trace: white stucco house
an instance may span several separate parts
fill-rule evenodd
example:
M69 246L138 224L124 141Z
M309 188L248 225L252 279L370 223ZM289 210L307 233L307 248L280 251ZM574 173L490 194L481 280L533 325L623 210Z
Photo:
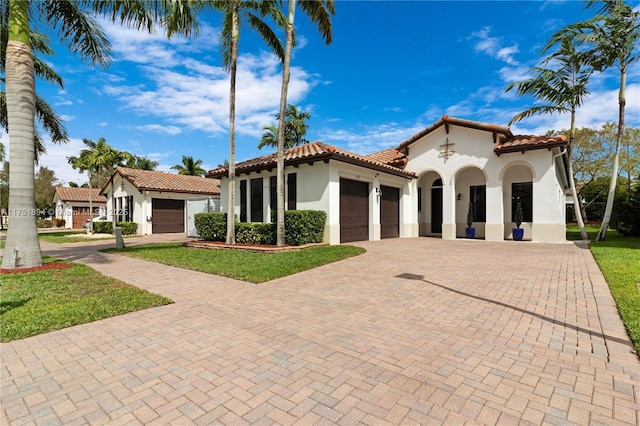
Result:
M116 215L116 221L125 221L136 222L138 226L137 232L140 236L156 233L172 233L187 232L188 219L187 206L190 200L204 200L209 207L207 211L215 211L219 210L220 190L220 181L216 179L208 179L203 177L183 175L154 171L117 167L109 180L100 192L106 199L106 206L108 221L112 220L112 215Z
M65 228L72 229L82 228L84 221L90 217L94 217L104 215L106 211L106 198L100 192L100 188L84 188L57 186L53 198L53 202L56 218L65 220ZM89 214L92 208L93 214Z
M509 127L444 116L437 122L391 149L367 155L360 155L318 142L302 145L285 151L286 209L322 209L328 214L324 240L332 244L353 241L430 236L452 239L464 238L469 205L473 211L477 238L493 241L512 239L515 204L519 200L523 209L525 239L542 242L565 241L565 190L568 185L566 161L566 137L512 135ZM257 222L270 221L270 209L275 209L276 154L272 154L236 164L236 213L241 221ZM208 178L221 179L221 210L226 212L228 168L219 168L208 172Z

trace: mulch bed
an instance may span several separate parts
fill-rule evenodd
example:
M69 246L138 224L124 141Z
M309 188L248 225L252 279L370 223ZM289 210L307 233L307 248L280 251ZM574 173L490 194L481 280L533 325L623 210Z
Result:
M243 250L246 251L261 252L274 253L286 251L293 251L316 246L327 245L327 243L311 244L299 246L286 246L268 245L246 244L236 244L230 245L223 242L200 240L195 241L191 241L183 243L184 246L189 247L209 249Z
M65 269L73 267L73 264L67 263L59 263L53 262L51 263L47 263L37 267L26 268L6 269L0 268L0 274L7 274L24 273L40 271L49 270L58 270Z

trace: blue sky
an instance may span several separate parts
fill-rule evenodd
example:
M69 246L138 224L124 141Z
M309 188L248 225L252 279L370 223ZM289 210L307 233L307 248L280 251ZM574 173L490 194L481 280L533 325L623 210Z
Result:
M532 106L534 100L503 91L509 83L529 77L528 70L539 63L539 51L550 35L564 26L592 16L595 10L585 11L583 1L336 1L332 44L327 46L301 13L296 14L299 45L293 54L289 102L311 113L307 137L362 154L393 147L439 119L444 114L467 119L506 125L513 115ZM65 119L71 142L63 146L48 145L48 152L40 163L53 169L64 183L87 181L66 164L66 156L77 155L83 147L82 138L105 138L113 147L157 160L164 171L181 161L182 154L203 160L206 169L214 168L228 157L228 75L222 67L218 41L220 18L213 13L202 16L200 36L190 39L179 37L169 41L159 32L153 35L103 23L112 45L113 61L107 70L89 68L55 43L56 56L44 58L65 79L64 91L39 81L37 89ZM241 34L237 92L237 162L273 152L256 149L265 125L275 124L281 84L280 66L257 37L246 28ZM578 113L577 126L597 126L617 119L618 72L614 71L592 77L590 97ZM543 134L548 130L569 127L568 116L541 116L513 125L514 134ZM640 126L640 65L629 70L627 93L627 125Z

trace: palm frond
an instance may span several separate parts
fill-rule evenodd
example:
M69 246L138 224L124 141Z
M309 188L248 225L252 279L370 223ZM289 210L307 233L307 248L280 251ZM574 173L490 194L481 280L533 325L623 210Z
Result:
M538 115L547 114L562 113L571 112L571 110L565 107L560 106L548 105L542 106L536 106L517 114L510 120L509 125L523 120L523 119Z
M43 127L51 137L52 142L57 143L68 143L69 139L68 134L62 119L51 107L44 99L39 96L36 96L36 103L35 107L36 117L39 120Z
M318 28L322 37L327 45L332 42L332 25L331 16L335 14L334 0L310 0L306 1L300 1L298 4L302 10Z

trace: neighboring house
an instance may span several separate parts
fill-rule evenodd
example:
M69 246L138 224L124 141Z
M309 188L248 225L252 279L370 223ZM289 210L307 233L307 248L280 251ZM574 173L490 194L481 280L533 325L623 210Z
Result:
M319 142L299 146L285 151L286 209L315 209L327 212L325 239L329 244L397 237L440 236L444 239L463 238L470 203L474 213L476 236L493 242L511 238L516 200L520 199L524 215L525 240L552 242L565 241L565 190L567 186L566 138L545 136L514 136L508 127L449 117L445 115L434 124L393 148L368 155L359 155ZM236 164L236 213L241 221L261 222L270 220L270 210L275 209L276 153ZM228 167L209 171L208 177L221 179L221 210L226 212Z
M117 167L111 177L100 193L106 197L108 220L112 220L112 214L116 215L116 221L128 221L138 223L138 235L144 235L158 233L187 233L187 208L188 200L205 200L209 211L219 211L220 185L219 180L200 177L145 170Z
M105 214L106 208L106 198L100 194L100 189L94 188L95 189L57 186L55 190L53 201L55 208L55 217L59 219L65 219L65 228L74 229L82 228L85 220L91 217L96 217ZM91 206L94 214L90 215L90 197L91 199Z

